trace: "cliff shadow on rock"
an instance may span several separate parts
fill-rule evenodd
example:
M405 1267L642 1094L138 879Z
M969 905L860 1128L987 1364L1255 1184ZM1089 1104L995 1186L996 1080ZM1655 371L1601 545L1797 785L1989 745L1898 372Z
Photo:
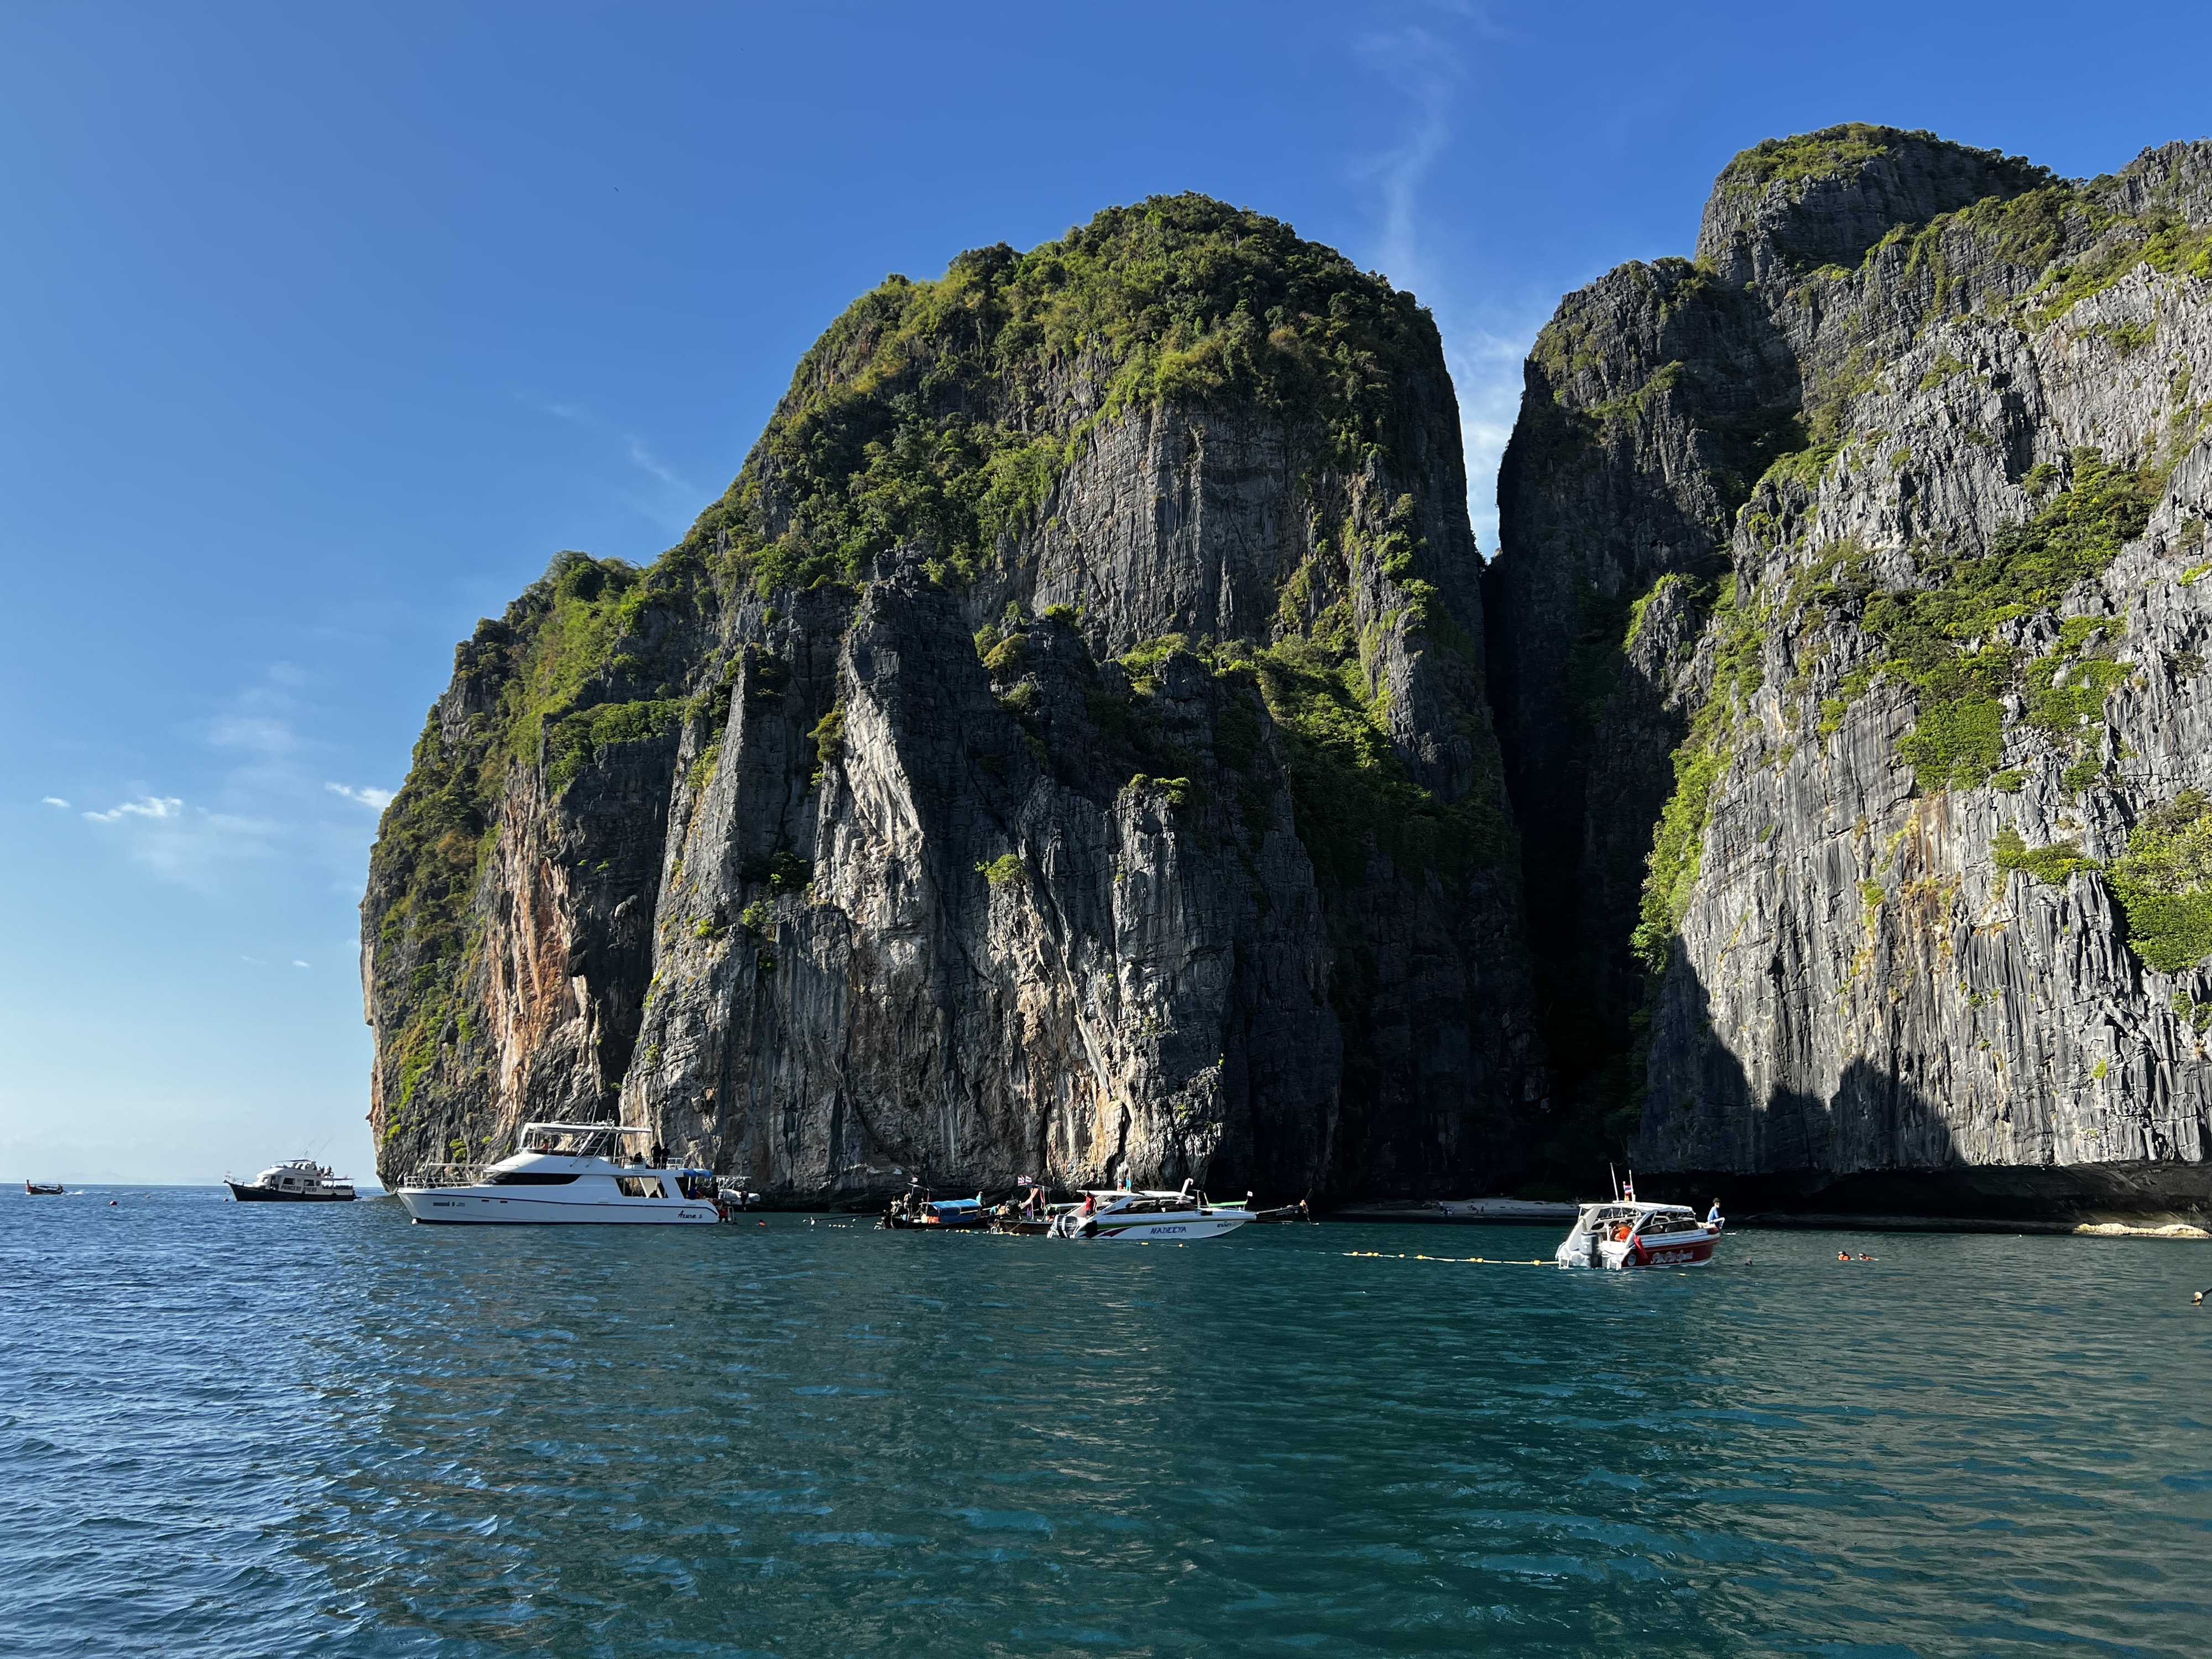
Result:
M1855 126L1747 151L1717 184L1697 267L1624 269L1569 301L1532 361L1528 449L1486 591L1493 636L1520 641L1492 664L1516 806L1552 814L1549 863L1528 836L1531 927L1553 1042L1579 1042L1586 1057L1561 1071L1584 1156L1632 1138L1638 1164L1791 1181L1807 1166L1856 1182L1929 1175L1948 1191L2053 1194L2051 1203L2191 1203L2212 1143L2205 1048L2212 891L2191 848L2209 844L2205 594L2212 357L2210 145L2148 151L2118 176L2079 183L1919 135ZM1650 500L1729 500L1694 445L1702 416L1678 395L1683 377L1729 380L1740 398L1775 386L1778 348L1802 391L1778 451L1700 549ZM1583 618L1595 574L1658 541L1674 562L1631 601L1614 658L1582 685L1577 649L1608 640ZM1702 307L1716 322L1758 312L1738 350L1657 367L1645 339ZM1825 1160L1771 1138L1843 1106L1888 1135ZM1575 770L1571 742L1526 763L1586 690L1591 759ZM1750 1080L1715 1096L1697 1081L1717 1040ZM1565 411L1595 435L1548 471L1537 464ZM1643 866L1632 927L1622 930L1619 896L1634 850ZM1634 398L1598 366L1617 360L1651 376ZM1687 1139L1671 1126L1680 1099L1712 1115ZM1948 1144L1917 1139L1920 1112L1940 1118ZM1903 201L1929 216L1872 232Z
M1668 1051L1692 1059L1654 1085L1636 1167L1638 1192L1646 1198L1699 1205L1717 1199L1729 1216L1867 1215L1896 1220L2179 1224L2203 1228L2212 1223L2212 1163L2128 1158L2100 1164L1987 1164L1968 1158L1953 1132L1958 1103L1933 1097L1914 1082L1862 1056L1849 1060L1825 1094L1776 1085L1759 1091L1728 1045L1711 1033L1715 1011L1695 974L1685 972L1669 979L1666 1021L1679 1030Z

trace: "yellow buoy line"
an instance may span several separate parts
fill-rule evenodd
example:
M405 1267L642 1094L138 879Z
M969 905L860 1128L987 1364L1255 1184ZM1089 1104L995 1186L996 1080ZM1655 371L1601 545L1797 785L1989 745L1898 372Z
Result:
M1556 1259L1524 1260L1474 1257L1439 1257L1419 1254L1347 1251L1341 1254L1349 1258L1382 1259L1492 1265L1525 1265L1542 1267L1556 1267Z

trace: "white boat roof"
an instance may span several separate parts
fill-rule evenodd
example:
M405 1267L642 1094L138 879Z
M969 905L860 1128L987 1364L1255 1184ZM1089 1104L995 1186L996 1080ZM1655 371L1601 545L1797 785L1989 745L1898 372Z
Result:
M602 1133L623 1134L648 1134L654 1132L647 1126L627 1126L608 1123L581 1123L532 1121L524 1123L518 1133L526 1135L535 1131L574 1133Z

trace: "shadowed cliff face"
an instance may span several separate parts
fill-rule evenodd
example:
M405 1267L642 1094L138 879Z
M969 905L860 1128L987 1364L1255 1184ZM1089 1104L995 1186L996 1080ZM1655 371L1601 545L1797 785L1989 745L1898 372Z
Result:
M2191 1212L2205 1205L2212 1121L2203 1065L2212 921L2203 789L2212 787L2212 694L2203 677L2212 322L2212 146L2166 146L2112 178L2067 185L2021 162L1883 129L1850 127L1747 151L1723 173L1705 216L1698 261L1626 266L1566 301L1529 360L1527 399L1501 480L1503 551L1486 578L1492 691L1524 847L1540 999L1580 1133L1656 1169L1765 1178L1775 1193L1911 1171L1976 1173L1972 1191Z
M920 1174L951 1186L1197 1176L1221 1190L1423 1193L1510 1182L1547 1100L1529 1013L1510 833L1482 687L1481 619L1455 409L1432 325L1411 301L1272 222L1185 197L1115 210L1044 249L964 254L941 283L887 281L823 336L732 489L650 570L571 556L466 646L380 833L363 919L380 1172L503 1149L524 1117L614 1115L653 1127L672 1150L793 1201L866 1197Z

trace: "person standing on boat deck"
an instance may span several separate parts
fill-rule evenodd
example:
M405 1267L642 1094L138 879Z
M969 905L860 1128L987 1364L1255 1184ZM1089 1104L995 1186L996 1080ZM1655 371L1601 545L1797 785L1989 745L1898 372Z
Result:
M1710 1227L1717 1227L1721 1224L1722 1217L1720 1201L1717 1195L1713 1200L1706 1218L1706 1224Z
M650 1159L653 1167L660 1167L665 1163L665 1149L657 1139L652 1146L650 1152Z

